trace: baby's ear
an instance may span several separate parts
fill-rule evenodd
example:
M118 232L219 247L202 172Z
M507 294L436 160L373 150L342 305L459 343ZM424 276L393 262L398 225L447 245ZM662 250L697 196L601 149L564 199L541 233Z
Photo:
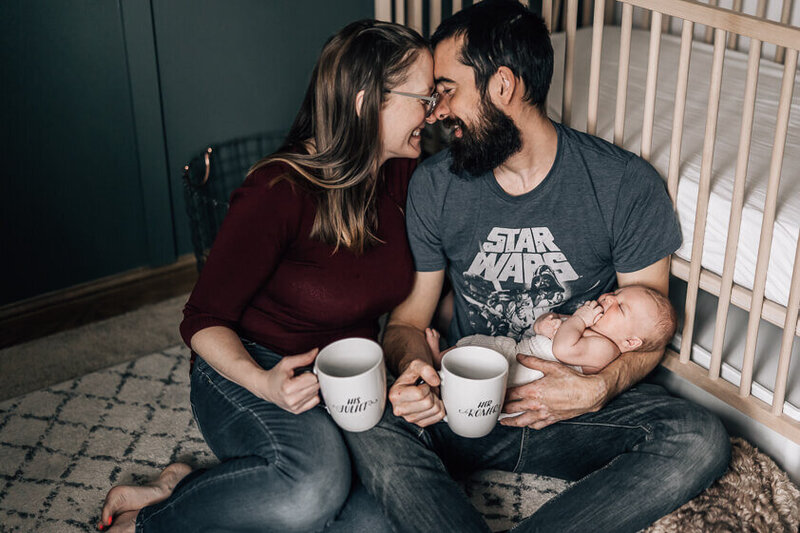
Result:
M624 345L627 351L633 351L639 348L643 343L641 339L637 337L630 337L624 340Z

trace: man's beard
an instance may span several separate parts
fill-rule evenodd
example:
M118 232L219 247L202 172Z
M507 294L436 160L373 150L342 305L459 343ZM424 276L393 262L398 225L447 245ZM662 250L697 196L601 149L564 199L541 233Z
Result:
M462 133L462 138L452 137L450 144L452 160L450 168L451 172L459 175L465 172L475 176L480 176L496 168L506 161L509 157L520 150L522 145L520 132L510 117L501 111L487 98L481 98L480 115L477 123L471 130L466 128L465 124L459 118L449 118L444 121L445 127L451 127L456 124L460 126Z

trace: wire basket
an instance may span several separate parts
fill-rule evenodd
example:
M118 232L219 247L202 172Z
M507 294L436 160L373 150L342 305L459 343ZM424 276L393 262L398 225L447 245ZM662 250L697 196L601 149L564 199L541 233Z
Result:
M231 193L242 183L250 167L261 158L277 150L283 143L286 133L282 131L271 131L229 141L208 148L201 154L195 157L184 167L183 174L184 197L191 228L192 242L198 270L202 270L221 224L228 210Z

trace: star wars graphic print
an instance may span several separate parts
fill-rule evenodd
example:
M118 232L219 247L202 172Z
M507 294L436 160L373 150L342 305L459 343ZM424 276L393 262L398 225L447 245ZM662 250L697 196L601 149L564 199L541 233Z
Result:
M536 318L556 307L570 297L569 283L580 278L556 243L548 227L507 228L494 227L488 234L464 275L463 296L468 305L468 320L477 331L489 331L490 335L510 336L519 341L522 337L533 335L533 325Z

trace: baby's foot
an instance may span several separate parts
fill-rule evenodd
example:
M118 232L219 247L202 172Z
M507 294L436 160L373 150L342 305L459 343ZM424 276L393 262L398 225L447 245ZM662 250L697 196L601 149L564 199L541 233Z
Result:
M426 340L431 351L435 362L438 364L441 359L441 355L439 346L440 339L440 335L438 331L432 328L426 328L425 332Z
M106 496L101 515L101 523L97 528L106 529L112 524L111 520L114 519L112 531L127 531L127 529L116 529L117 524L129 511L137 511L133 514L134 522L137 512L144 507L163 501L170 496L178 482L191 472L191 468L187 465L182 463L173 463L166 467L155 481L142 486L120 485L113 487ZM112 518L120 514L117 519Z

